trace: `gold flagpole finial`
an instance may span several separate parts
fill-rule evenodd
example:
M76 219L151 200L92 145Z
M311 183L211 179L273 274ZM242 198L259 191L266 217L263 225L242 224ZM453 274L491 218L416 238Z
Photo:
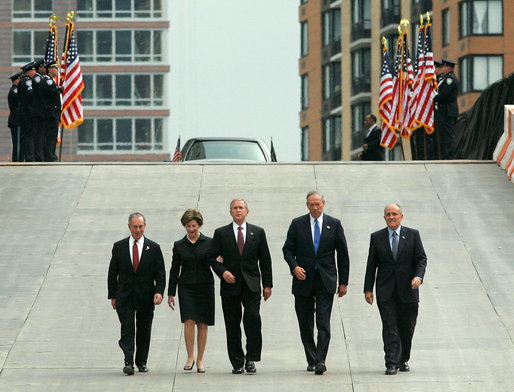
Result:
M49 18L49 27L52 28L56 23L56 22L60 20L60 19L56 14L52 14Z
M387 48L387 40L385 36L383 36L382 39L382 45L383 45L386 50Z
M430 15L428 11L426 14L427 20L427 24L430 24Z
M424 22L423 17L423 16L424 15L420 14L420 26L423 26L423 20Z
M74 17L75 11L71 10L73 11L68 12L67 15L67 21L68 23L73 21Z

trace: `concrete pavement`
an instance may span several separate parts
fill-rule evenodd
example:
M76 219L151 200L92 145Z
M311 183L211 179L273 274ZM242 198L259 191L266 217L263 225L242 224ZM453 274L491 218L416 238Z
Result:
M202 390L289 391L318 388L324 391L513 391L514 379L514 311L512 289L514 282L514 188L500 168L492 162L469 162L355 163L351 162L253 165L169 164L88 164L0 165L0 216L3 223L0 250L0 391L142 391L198 391ZM262 362L257 363L257 375L232 375L226 351L224 327L219 297L216 297L216 325L210 329L205 361L207 373L184 372L185 351L179 314L162 305L156 309L149 363L150 373L128 377L121 374L123 356L117 345L119 322L107 299L106 276L112 243L129 234L126 223L129 212L140 211L147 217L146 235L161 244L169 272L172 242L185 235L179 219L185 208L198 207L205 217L203 233L211 236L215 228L230 221L228 204L233 197L246 197L250 207L249 222L265 227L274 263L274 285L272 298L261 305L264 345ZM290 290L290 274L281 252L290 219L306 212L305 194L315 187L326 196L325 212L342 219L349 247L351 264L348 296L335 300L332 316L332 339L327 362L328 373L320 377L307 372ZM382 375L384 370L380 320L377 307L365 304L362 287L370 233L383 227L383 206L390 202L399 202L404 209L404 224L419 229L429 261L421 293L420 314L414 340L410 372L391 376Z

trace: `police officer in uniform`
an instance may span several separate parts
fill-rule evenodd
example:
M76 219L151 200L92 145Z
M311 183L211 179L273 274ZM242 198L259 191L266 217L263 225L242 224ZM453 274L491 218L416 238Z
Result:
M8 103L10 111L8 119L8 126L11 130L12 142L12 162L20 162L21 136L20 132L19 111L19 103L18 84L22 74L21 72L11 75L10 80L12 81L12 85L9 91L8 96Z
M429 160L433 160L440 159L440 140L438 126L438 106L436 102L434 102L434 133L427 135L427 152ZM442 62L434 60L434 71L436 79L438 86L443 76L442 70L443 66Z
M41 89L43 111L41 124L44 135L44 162L56 162L58 159L55 153L58 131L58 125L61 113L61 102L60 95L63 89L56 84L55 79L59 71L59 65L54 61L46 63L45 67L47 72L42 78Z
M43 122L43 118L45 114L45 102L43 80L45 74L46 76L45 62L43 57L35 62L36 73L33 78L33 92L34 96L33 115L35 150L35 161L40 162L45 161L44 152L44 148L45 130Z
M30 62L22 67L23 74L18 84L19 104L19 115L21 135L21 146L20 161L30 162L34 162L35 158L35 146L34 135L33 112L34 99L33 82L33 78L36 73L35 64L34 62Z
M457 98L459 90L459 82L453 71L455 66L455 62L445 59L441 60L443 64L442 71L444 74L438 86L438 94L434 97L434 101L437 105L437 121L436 125L439 136L441 152L441 160L454 159L454 131L458 114L458 109Z

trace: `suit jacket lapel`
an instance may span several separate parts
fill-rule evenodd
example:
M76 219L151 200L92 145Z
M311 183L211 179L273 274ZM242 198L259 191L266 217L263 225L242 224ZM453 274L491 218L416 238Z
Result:
M308 238L310 239L311 249L313 254L315 254L314 244L313 240L312 229L310 222L310 214L308 214L304 216L304 218L302 222L304 224L306 232L308 233ZM320 238L320 244L321 242L321 236Z
M392 252L391 247L390 237L388 228L387 227L384 229L384 233L382 237L384 242L383 246L387 248L388 250L387 254L388 254L391 261L394 262L395 262Z
M398 249L397 256L397 260L399 260L402 251L405 246L406 239L408 235L408 230L403 227L402 227L400 231Z

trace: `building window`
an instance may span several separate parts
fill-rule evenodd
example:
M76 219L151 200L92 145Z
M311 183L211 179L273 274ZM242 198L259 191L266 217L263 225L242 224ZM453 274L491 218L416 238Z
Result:
M371 38L371 23L370 8L371 10L370 0L352 0L352 40L355 40L363 38Z
M324 65L323 80L323 98L327 99L331 98L334 94L340 93L341 87L341 61L335 61L328 64Z
M77 0L77 14L79 18L89 19L96 18L160 18L163 16L162 9L162 0Z
M301 157L302 161L307 161L309 160L309 156L310 150L309 152L310 147L309 132L309 127L303 127L301 131Z
M367 131L363 125L365 116L371 113L371 104L369 101L365 101L352 105L352 150L359 148L363 144Z
M309 44L308 38L309 40L308 33L308 22L302 22L301 25L301 57L308 56Z
M393 24L397 25L401 18L401 0L382 0L381 24L381 27L384 27Z
M306 4L308 1L309 0L300 0L300 4Z
M78 30L77 35L78 46L81 62L163 62L162 47L162 30Z
M442 40L443 46L445 46L449 45L450 41L450 12L449 8L442 10Z
M308 74L301 76L301 109L304 110L308 108L309 106L309 85Z
M12 63L26 63L38 58L42 58L46 50L46 43L48 36L48 30L18 30L13 32L13 47L12 54L13 52Z
M154 152L162 153L164 144L163 135L163 118L91 118L83 120L84 122L78 129L78 142L77 147L79 152L86 153L106 153L111 154L115 152L121 153Z
M340 8L333 8L328 11L323 13L323 46L327 46L340 41L341 39L341 12Z
M460 38L472 35L499 35L503 34L503 4L502 0L468 0L460 3L459 6L460 28Z
M459 59L461 93L466 93L483 90L493 83L503 78L503 55L472 55Z
M84 106L163 106L163 92L164 74L158 74L84 74L83 76L85 87L82 93L82 97Z
M341 116L337 115L335 116L331 116L323 120L323 160L341 160L341 142L342 138L341 133Z
M48 19L53 11L53 0L14 0L13 3L13 19L22 18L27 18L31 19L38 18Z
M370 80L371 66L371 52L369 48L363 48L352 52L352 96L364 92L370 92L371 90Z

